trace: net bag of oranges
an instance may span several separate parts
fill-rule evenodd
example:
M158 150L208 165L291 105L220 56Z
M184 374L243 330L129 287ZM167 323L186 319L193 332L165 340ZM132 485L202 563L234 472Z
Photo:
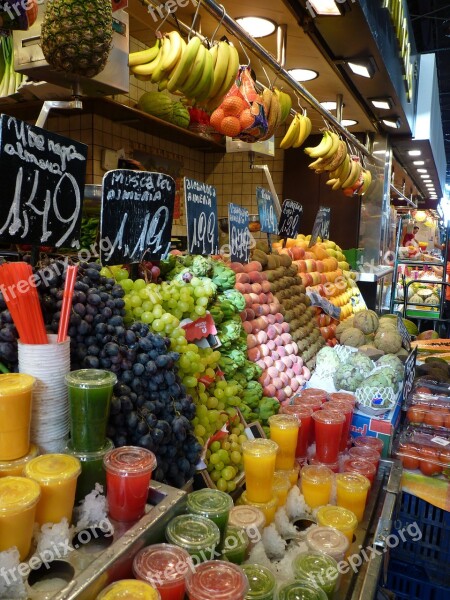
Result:
M213 128L221 134L251 143L257 141L265 136L268 130L268 123L264 110L263 99L256 91L249 67L240 68L235 82L218 108L211 114L210 123Z

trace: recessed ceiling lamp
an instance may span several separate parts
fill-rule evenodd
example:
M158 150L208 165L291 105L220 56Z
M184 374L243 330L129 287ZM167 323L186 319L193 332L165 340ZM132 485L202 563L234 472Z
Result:
M266 37L272 34L277 28L277 24L273 21L267 18L259 17L254 17L251 16L238 18L236 20L241 27L250 35L255 38L261 38Z
M419 160L417 161L415 161L412 163L416 166L420 166L425 164L425 161Z
M322 107L324 107L326 110L331 111L336 110L337 106L337 102L335 101L325 101L320 103Z
M429 174L422 174L419 176L423 179L429 179Z
M360 76L367 78L371 78L374 76L376 69L375 62L372 57L367 59L357 60L353 60L345 61L348 66L353 73Z
M427 173L427 169L419 168L417 170L418 173Z
M341 124L345 127L349 127L358 124L358 122L357 120L349 119L343 119L341 122Z
M400 118L396 117L391 118L383 119L382 118L382 123L388 127L397 129L400 128L401 122L400 123Z
M373 106L378 109L383 110L389 110L393 107L393 103L392 98L389 97L385 98L371 98L370 100Z
M308 10L313 9L315 15L326 16L341 16L341 12L338 6L334 0L308 0L306 6ZM339 4L342 4L342 0L338 0Z
M409 151L408 152L409 156L419 156L421 155L421 151L419 150L411 150Z
M299 68L288 69L289 74L297 81L302 82L309 81L313 80L317 78L319 74L314 70Z

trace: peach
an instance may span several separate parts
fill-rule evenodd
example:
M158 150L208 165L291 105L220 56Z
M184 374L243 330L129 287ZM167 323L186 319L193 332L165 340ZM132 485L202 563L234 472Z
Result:
M292 368L288 368L290 369L286 369L286 373L290 380L294 379L295 377L295 373Z
M266 386L270 384L272 380L266 370L261 376L259 379L259 383L263 386ZM258 363L261 362L263 361L258 361Z
M269 325L267 329L267 334L269 339L274 341L277 336L276 326L274 325ZM276 345L276 342L275 343Z
M299 382L295 378L291 380L290 385L294 393L298 390L299 386Z
M270 293L271 291L271 283L267 281L263 281L261 285L263 294L264 293Z
M275 350L271 353L271 355L274 361L278 360L280 357L279 353Z
M286 395L283 389L278 389L276 392L276 397L279 402L282 402L286 400Z
M274 366L279 372L281 372L285 370L286 368L285 364L283 363L281 359L279 359L275 361Z
M283 383L280 377L274 378L272 382L276 389L280 390L281 389L284 387L283 384Z
M269 313L271 314L267 315L267 319L269 324L273 324L277 321L276 320L275 314Z
M285 372L281 372L279 376L283 384L283 387L289 384L289 378Z
M249 349L248 350L248 359L255 362L261 358L261 353L259 347L254 347Z
M271 384L263 388L263 390L264 396L271 397L275 397L277 392L277 391L274 385L272 384Z
M260 330L257 334L257 337L256 335L259 344L264 344L267 342L268 338L267 334L264 330Z
M276 345L279 347L284 345L282 337L279 335L277 335L274 340Z
M276 346L275 342L273 340L269 340L267 343L267 346L272 353L275 350Z
M275 314L275 319L277 323L282 323L284 322L284 318L282 314L279 312Z
M293 344L289 343L285 345L285 349L288 355L292 355L294 354L292 345Z
M268 368L273 366L274 362L271 356L266 356L268 357L264 357L263 361L265 366L261 368Z
M260 303L259 294L254 293L250 293L249 295L251 299L252 303L257 304L259 304Z
M302 374L305 379L305 380L309 380L311 376L311 373L307 366L303 366L302 369Z
M238 291L243 294L247 293L246 292L246 284L240 283L236 283L235 287L237 291Z
M288 333L281 333L281 337L283 341L283 345L290 344L292 341L292 336Z
M269 375L272 379L276 379L279 375L278 368L277 370L276 366L272 366L267 369L268 376Z
M298 272L301 273L306 273L307 269L305 260L299 260L298 262L297 260Z
M247 308L246 310L247 320L251 321L252 320L255 318L255 314L253 310L251 308Z
M249 275L246 273L237 273L236 276L236 283L239 283L244 284L249 283Z
M253 329L251 323L247 321L246 320L243 324L243 327L245 331L247 334L251 334Z
M269 355L270 353L269 349L266 344L263 344L259 346L259 348L261 357L265 357ZM249 358L251 361L250 357Z
M298 364L299 363L294 363L292 368L296 376L298 376L302 374L302 365Z
M305 260L306 270L307 273L311 273L315 271L316 271L316 261L311 258L312 259L309 259Z
M289 385L284 388L284 391L287 397L289 398L293 395L293 391L291 385L290 387Z
M285 356L281 358L281 360L288 370L289 369L292 367L293 362L291 357L289 356Z
M268 304L262 304L262 312L264 316L268 316L270 313L270 308Z
M257 283L253 283L252 285L251 283L251 288L252 292L259 295L262 291L262 287L261 284Z
M290 329L290 327L289 323L286 322L282 322L284 323L281 323L282 333L289 333Z
M278 354L279 352L280 357L284 357L288 355L287 354L285 347L281 346L280 345L277 349Z
M266 304L267 302L267 295L263 293L260 293L259 296L259 300L260 304Z

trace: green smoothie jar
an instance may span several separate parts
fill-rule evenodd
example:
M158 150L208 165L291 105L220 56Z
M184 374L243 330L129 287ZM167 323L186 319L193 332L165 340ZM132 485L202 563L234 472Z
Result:
M191 556L195 566L200 563L208 561L217 558L216 548L219 544L220 540L220 531L217 525L211 520L205 517L191 514L177 516L168 523L166 530L166 538L169 543L185 549Z
M189 513L203 516L213 521L218 526L221 537L220 545L223 545L229 518L229 514L233 506L233 502L230 496L222 491L211 489L202 489L189 494L187 501L187 509Z
M247 564L242 566L242 568L249 582L249 589L245 597L245 600L273 600L274 598L276 582L275 577L271 571L266 567L256 564Z
M327 600L327 595L323 590L307 582L301 581L289 583L282 586L278 591L277 600Z
M229 526L226 531L222 554L223 558L235 564L241 565L246 559L250 541L248 536L243 529L235 527Z
M90 453L76 452L73 448L72 442L69 441L65 450L65 454L70 454L78 458L81 464L81 473L77 481L76 498L76 503L84 500L85 496L95 489L96 482L101 484L105 491L106 481L106 472L103 463L103 458L108 452L114 448L112 440L106 439L106 443L99 451Z
M116 375L110 371L94 369L83 369L68 373L65 378L68 389L71 429L71 441L74 452L88 453L100 451L106 443L106 429L109 415L110 403L114 386L117 381Z
M322 589L329 599L331 598L335 589L339 576L338 565L335 559L327 555L317 552L308 551L300 554L292 561L292 567L295 579L311 583Z

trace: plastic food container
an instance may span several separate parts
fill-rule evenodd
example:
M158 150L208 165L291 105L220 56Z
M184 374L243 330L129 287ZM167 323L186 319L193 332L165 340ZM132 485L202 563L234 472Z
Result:
M355 446L350 448L348 452L349 456L356 459L362 459L372 463L376 468L378 470L379 463L380 459L380 455L377 451L370 447L364 446Z
M324 410L320 410L313 413L313 419L315 424L316 456L319 461L325 463L335 463L338 458L341 437L345 421L345 416L334 411Z
M41 496L36 511L36 522L42 525L48 523L58 523L64 518L71 522L75 498L77 479L81 472L80 461L75 457L64 454L46 454L33 459L25 465L24 472L25 476L38 482L41 488Z
M338 562L344 559L345 555L348 550L350 544L346 536L340 531L331 527L317 526L308 530L305 541L311 551L318 552L328 555Z
M215 556L216 547L220 544L220 531L217 525L209 519L202 516L189 514L176 517L169 522L166 529L166 537L168 542L184 549L189 553L195 564L206 561L212 560Z
M150 585L144 582L130 579L132 580L123 580L113 583L102 591L96 598L96 600L159 600L161 597L157 590Z
M353 536L358 524L356 516L353 512L342 507L334 506L324 506L319 508L317 514L317 525L332 527L342 532L347 538L350 544L353 540Z
M84 499L87 494L94 490L97 483L102 485L105 489L106 483L106 473L103 461L105 455L114 448L114 443L108 439L102 449L96 452L87 453L77 452L74 450L70 441L66 448L66 453L74 456L81 462L81 473L77 481L76 500L78 502Z
M338 566L336 560L329 556L318 552L309 552L302 553L295 557L292 563L292 568L295 578L302 581L309 581L313 580L315 585L323 590L326 594L328 598L331 598L337 583L339 576Z
M245 531L239 528L232 527L228 527L225 535L225 539L222 551L222 556L227 560L232 563L241 565L246 560L249 546L249 539Z
M302 468L301 475L301 489L306 502L311 508L315 508L326 505L330 502L334 475L331 469L322 465L307 465Z
M372 486L373 484L377 470L374 464L366 460L362 459L349 458L345 461L343 471L349 473L358 473L366 477L370 482Z
M186 579L186 586L189 600L244 600L249 587L248 582L243 570L238 565L223 561L208 561L198 566L194 572L188 572Z
M260 509L254 506L246 505L239 505L232 508L229 515L229 525L237 528L244 529L248 536L251 546L260 540L265 524L265 515Z
M258 564L247 564L242 566L242 568L247 578L249 586L249 589L245 597L245 600L273 600L276 586L276 580L274 575L268 568Z
M444 431L450 431L450 397L439 395L435 395L423 393L414 393L408 399L407 406L406 419L409 424L424 427L430 427L436 429L440 429Z
M103 461L106 472L107 496L110 517L118 521L129 522L137 520L144 515L152 473L156 466L156 456L150 451L143 448L131 446L125 446L112 450L105 455Z
M291 487L290 477L289 479L288 471L275 471L274 477L273 490L274 495L276 495L278 500L278 507L283 507L286 503L288 494Z
M358 473L340 473L336 475L337 505L350 510L354 513L359 522L362 521L368 494L370 487L370 481L364 476Z
M355 395L347 392L333 392L328 395L330 401L337 400L344 400L349 402L353 404L353 407L357 406L356 405L357 399Z
M30 434L33 388L36 381L34 377L21 373L0 374L0 461L11 461L23 457L28 453L30 445Z
M14 546L18 548L21 561L25 560L30 550L37 504L41 495L41 490L40 486L36 481L22 477L15 477L9 476L0 479L0 552L8 550Z
M294 468L295 462L298 437L298 432L301 426L299 419L295 415L282 414L278 414L270 417L268 421L270 429L270 439L278 445L278 449L275 466L275 470L289 470Z
M223 543L225 534L228 524L230 510L233 508L233 502L230 496L222 491L211 489L203 489L189 494L187 500L187 509L190 513L206 517L215 523L219 527L221 538L221 543Z
M31 460L36 457L40 454L40 450L38 446L34 444L31 444L28 453L23 457L15 460L9 461L4 461L0 462L0 477L11 476L22 476L26 464Z
M248 500L254 503L266 503L271 500L276 458L278 450L278 446L273 440L263 439L256 439L243 442L242 447L246 486Z
M450 480L450 434L435 433L415 428L408 427L395 442L393 455L402 462L404 468L410 470L415 470L419 469L423 475L432 476L442 475Z
M288 405L281 408L279 413L292 415L298 418L300 425L298 432L298 435L296 451L296 458L301 458L306 457L308 444L312 426L313 426L312 417L313 410L308 405L295 404L297 405Z
M281 586L278 591L277 600L327 600L327 595L323 590L309 583L302 581L298 581L296 582L288 583Z
M183 600L184 598L186 589L185 582L186 575L189 570L193 570L194 566L191 557L187 551L177 546L168 544L155 544L142 549L135 557L133 561L133 573L136 579L144 581L158 590L162 600Z
M266 526L270 525L274 520L276 511L278 507L278 498L274 495L268 502L264 503L257 503L251 502L248 498L247 491L244 491L238 500L238 504L250 505L257 508L261 510L265 517Z
M352 439L354 446L359 447L361 446L368 447L376 451L381 456L383 451L384 445L383 441L377 437L371 436L359 436Z

